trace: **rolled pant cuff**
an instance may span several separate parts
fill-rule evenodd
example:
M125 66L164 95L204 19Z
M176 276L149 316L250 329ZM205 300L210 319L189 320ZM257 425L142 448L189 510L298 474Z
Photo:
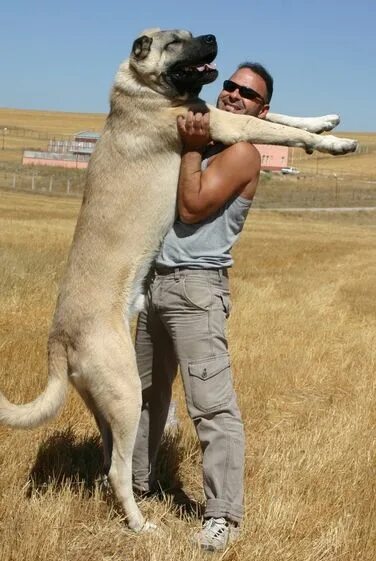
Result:
M220 499L209 499L207 502L204 515L205 518L218 518L223 517L230 521L240 524L242 520L244 512L243 506L225 501Z

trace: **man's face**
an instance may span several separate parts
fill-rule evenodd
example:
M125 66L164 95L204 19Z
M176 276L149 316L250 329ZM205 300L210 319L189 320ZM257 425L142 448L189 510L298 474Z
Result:
M217 102L217 108L234 113L250 115L261 118L265 117L269 109L269 105L265 102L267 94L266 84L262 78L251 70L247 68L243 68L238 70L231 76L229 80L240 86L244 86L253 90L258 93L260 97L252 100L242 96L238 89L231 91L222 90L219 95Z

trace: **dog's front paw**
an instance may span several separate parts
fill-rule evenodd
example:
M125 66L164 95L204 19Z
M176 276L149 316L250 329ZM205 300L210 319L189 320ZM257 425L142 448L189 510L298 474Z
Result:
M333 155L342 155L348 153L355 152L359 143L353 139L341 138L331 135L327 135L322 137L320 143L316 147L317 150L321 152L329 153Z
M319 134L325 131L329 131L336 127L340 123L340 119L339 115L335 114L329 114L331 115L326 115L318 117L308 118L306 123L305 130L310 132Z

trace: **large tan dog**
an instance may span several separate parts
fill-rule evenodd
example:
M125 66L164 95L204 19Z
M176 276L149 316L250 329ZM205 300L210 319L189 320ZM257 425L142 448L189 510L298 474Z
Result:
M120 66L111 94L111 109L102 135L91 159L83 199L65 274L61 286L48 344L49 364L49 379L45 391L31 403L15 406L0 393L0 422L10 426L24 428L35 427L55 416L65 400L69 379L93 412L103 438L105 461L112 487L127 516L129 527L136 531L149 528L135 502L132 491L131 476L132 454L141 406L141 391L128 319L142 290L143 280L161 241L174 219L181 146L176 125L176 117L192 106L211 111L210 122L212 139L228 144L243 141L300 146L309 151L314 149L335 154L342 154L356 149L356 142L331 136L319 136L306 131L260 120L253 117L235 115L209 107L197 97L203 85L215 80L217 73L210 63L216 57L217 47L215 37L210 35L193 38L189 32L151 30L135 41L130 58ZM315 130L327 129L338 123L336 117L330 116L315 120L295 120L294 124ZM270 115L269 119L291 121L288 117Z

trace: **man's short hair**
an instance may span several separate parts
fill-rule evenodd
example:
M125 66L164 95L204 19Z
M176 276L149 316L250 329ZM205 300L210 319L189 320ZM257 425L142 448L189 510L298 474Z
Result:
M244 68L248 68L263 79L266 85L267 93L267 98L265 102L270 103L272 97L273 91L273 79L271 75L268 71L263 65L259 63L246 61L240 64L237 69L239 70Z

